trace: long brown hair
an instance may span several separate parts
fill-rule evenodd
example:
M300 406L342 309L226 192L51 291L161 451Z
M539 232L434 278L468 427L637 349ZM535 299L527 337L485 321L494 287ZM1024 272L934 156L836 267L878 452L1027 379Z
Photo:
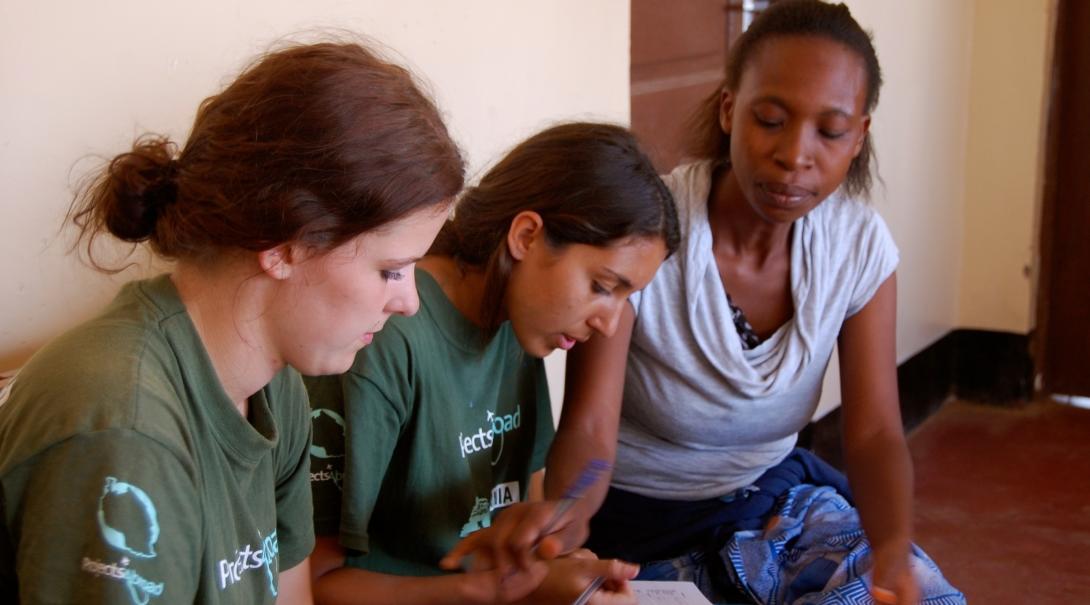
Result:
M415 211L453 198L464 184L464 161L432 102L407 70L385 60L361 44L328 42L285 48L259 58L224 90L202 102L186 145L180 150L163 136L147 135L136 140L131 151L119 155L78 194L69 212L92 263L105 271L95 260L91 244L104 231L128 242L147 242L156 253L166 258L196 258L228 248L261 251L292 240L326 250Z
M591 123L567 123L544 130L515 147L483 177L477 186L469 188L458 201L453 219L446 223L428 254L442 255L484 272L486 285L482 301L482 320L489 332L498 328L509 276L513 265L505 240L512 220L519 212L533 211L541 216L547 241L556 248L575 243L605 247L628 237L661 237L669 253L676 251L680 241L677 213L672 196L629 131L619 126Z
M830 4L816 0L783 0L772 5L755 19L750 26L736 41L730 50L725 79L720 87L703 100L689 119L689 132L688 151L692 156L730 162L730 136L723 132L720 122L720 95L723 90L737 91L744 71L759 46L770 38L792 36L809 36L825 38L842 44L856 53L863 60L867 76L867 87L864 108L865 113L870 114L876 107L882 82L881 70L871 37L852 16L845 4ZM877 160L873 147L871 134L867 132L861 150L852 162L843 186L849 195L865 197L869 192L872 181L872 166Z

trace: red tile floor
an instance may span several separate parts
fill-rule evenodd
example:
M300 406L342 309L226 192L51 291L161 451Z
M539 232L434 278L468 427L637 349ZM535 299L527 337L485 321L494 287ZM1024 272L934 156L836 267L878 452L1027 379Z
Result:
M984 406L955 401L947 404L912 433L908 439L915 466L916 488L915 510L916 540L941 567L947 578L966 594L969 604L1090 605L1090 410L1043 402L1009 407Z

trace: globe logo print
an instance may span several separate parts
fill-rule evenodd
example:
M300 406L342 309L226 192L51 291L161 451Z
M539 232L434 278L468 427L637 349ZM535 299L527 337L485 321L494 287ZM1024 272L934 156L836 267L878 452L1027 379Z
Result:
M138 487L109 476L105 480L103 491L98 504L97 521L104 540L111 546L137 558L147 559L156 557L155 547L160 531L156 509L150 497Z
M314 439L310 447L310 455L315 458L323 459L344 457L343 448L345 421L342 416L335 411L323 408L316 408L311 413L313 427ZM323 436L327 437L339 432L340 437L336 444L341 446L340 452L330 451L325 446L315 443ZM335 445L326 439L321 439L330 446Z

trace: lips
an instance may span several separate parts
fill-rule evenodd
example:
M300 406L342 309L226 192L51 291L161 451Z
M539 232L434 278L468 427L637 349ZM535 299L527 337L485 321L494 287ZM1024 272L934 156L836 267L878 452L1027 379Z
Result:
M569 350L575 345L577 341L565 334L561 334L559 338L559 348L565 350Z
M766 182L758 184L758 189L763 193L767 200L776 206L787 208L793 207L803 202L815 193L804 187L797 186L783 183L771 182Z

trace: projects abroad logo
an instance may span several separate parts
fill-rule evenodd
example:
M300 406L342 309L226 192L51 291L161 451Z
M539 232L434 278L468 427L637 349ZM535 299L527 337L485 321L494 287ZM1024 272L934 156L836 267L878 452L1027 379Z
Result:
M242 580L245 573L255 570L264 569L271 594L277 597L278 555L278 537L275 529L269 535L263 538L258 534L259 542L256 546L248 544L236 549L233 557L220 560L217 565L220 589L222 591Z
M490 410L486 410L486 424L475 433L469 435L459 432L458 437L458 445L463 459L476 453L491 450L498 437L499 441L498 451L492 455L491 460L492 465L496 464L502 455L504 439L506 433L519 429L521 425L521 405L517 405L514 414L498 415Z
M520 489L518 480L495 485L491 491L490 501L480 497L476 497L468 519L460 531L460 537L465 537L478 530L490 527L491 523L492 513L497 509L503 508L520 501Z
M316 408L311 411L313 441L309 449L312 462L310 477L310 483L333 482L337 490L341 489L341 482L343 474L340 461L335 465L332 461L325 464L324 468L314 471L314 464L321 464L321 460L332 460L344 458L345 422L342 416L335 411L324 408Z
M147 560L156 558L155 546L160 532L156 508L150 497L140 488L107 475L98 504L96 518L103 539L111 547L127 554L115 562L107 562L83 556L79 569L92 575L123 582L133 603L137 605L146 605L152 597L161 596L165 587L164 583L146 579L130 566L132 557Z

